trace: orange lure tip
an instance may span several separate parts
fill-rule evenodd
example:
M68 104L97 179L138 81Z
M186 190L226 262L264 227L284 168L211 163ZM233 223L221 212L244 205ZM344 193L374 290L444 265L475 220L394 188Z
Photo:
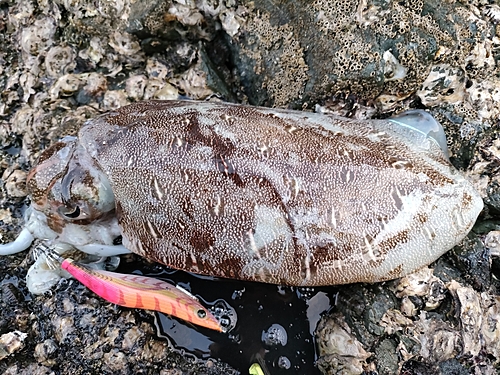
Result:
M124 307L153 310L168 314L196 325L217 331L223 332L222 326L209 310L202 306L197 299L185 291L166 282L154 278L130 274L131 275L91 269L70 259L65 259L60 265L74 277L96 294L108 301Z

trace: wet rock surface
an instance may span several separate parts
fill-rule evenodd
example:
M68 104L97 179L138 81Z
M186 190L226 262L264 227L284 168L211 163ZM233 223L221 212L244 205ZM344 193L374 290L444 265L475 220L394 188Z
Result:
M151 0L113 2L8 0L0 2L0 226L0 242L11 242L23 225L22 215L28 203L23 180L41 150L65 135L75 135L83 121L98 114L138 100L179 98L205 99L214 95L230 101L309 109L320 103L324 110L355 117L382 117L407 108L426 108L445 126L452 160L473 182L487 204L473 232L462 244L429 267L400 280L374 285L350 285L329 290L333 305L317 324L318 367L322 373L436 374L497 373L500 356L500 330L499 263L500 235L500 153L498 56L500 8L487 2L385 1L291 1L278 4L261 1L173 1ZM125 309L104 302L73 280L61 282L56 289L41 296L29 295L24 280L32 256L25 253L0 259L0 372L7 374L74 374L95 373L226 374L238 372L218 359L195 360L170 347L167 340L157 337L151 313ZM271 373L294 373L283 358L283 367L271 368Z

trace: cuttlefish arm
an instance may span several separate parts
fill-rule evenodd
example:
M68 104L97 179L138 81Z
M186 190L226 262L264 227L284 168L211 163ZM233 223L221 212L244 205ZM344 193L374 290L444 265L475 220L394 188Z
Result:
M13 242L5 244L0 244L0 255L12 255L23 251L29 248L35 238L28 228L24 228ZM87 254L98 255L105 257L130 253L131 252L122 245L87 244L87 245L74 246Z
M5 244L0 244L0 255L10 255L15 254L21 252L25 250L30 246L34 239L33 234L26 228L24 228L13 242Z
M43 251L47 257L60 263L62 268L95 293L109 302L126 307L158 311L178 318L196 325L217 331L223 332L223 328L220 323L211 312L207 309L193 296L183 289L154 278L131 274L124 274L92 269L71 259L62 257L45 246Z

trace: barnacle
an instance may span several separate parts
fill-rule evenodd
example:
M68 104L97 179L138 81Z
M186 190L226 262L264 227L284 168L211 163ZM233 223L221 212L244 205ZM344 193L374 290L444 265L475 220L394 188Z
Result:
M497 24L500 23L500 6L496 4L490 4L485 6L481 9L483 13L483 14L490 18L491 21Z
M408 70L406 67L402 66L393 54L389 51L385 51L383 55L384 65L384 77L386 81L397 80L401 80L405 78Z
M62 46L58 45L50 48L45 59L45 65L47 73L51 76L57 78L65 74L70 73L75 69L76 65L75 59L75 55L73 49L69 46Z
M422 87L417 93L424 105L430 107L445 103L452 104L462 102L465 92L465 85L466 81L463 70L444 64L440 64L433 67L426 80L422 83Z
M54 20L49 17L48 17L35 21L33 25L23 29L20 36L20 42L22 50L27 54L35 56L42 53L54 43L54 35L56 31L56 25Z
M471 81L471 86L465 90L468 93L470 102L477 111L477 116L483 121L498 118L500 115L500 109L498 105L500 101L500 80L496 77L491 77L490 79L481 81L475 80Z
M243 47L242 54L254 60L253 69L257 76L260 72L271 71L273 73L265 78L262 83L262 87L266 89L275 106L284 106L295 98L300 97L304 91L308 78L307 74L308 68L304 58L304 50L299 41L294 35L293 31L289 25L285 25L274 26L270 24L270 19L267 13L251 15L247 22L245 29L249 34L249 38L256 38L256 43L249 42L248 46ZM266 55L276 55L276 58L269 61Z

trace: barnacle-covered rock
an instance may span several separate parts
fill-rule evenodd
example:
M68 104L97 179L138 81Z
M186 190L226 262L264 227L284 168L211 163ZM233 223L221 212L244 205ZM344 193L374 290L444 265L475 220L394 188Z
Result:
M53 366L57 363L55 359L58 349L57 345L53 339L46 339L46 340L36 345L34 355L37 359L38 362L44 365L49 366Z
M488 130L481 140L476 146L476 151L471 162L471 172L468 177L475 182L474 184L483 198L486 205L494 214L500 213L500 145L499 126L498 123Z
M327 319L323 319L319 322L316 333L319 338L317 342L319 359L318 364L324 374L335 374L358 375L363 373L363 369L366 364L366 360L370 357L371 353L367 352L353 334L350 328L345 322L343 317L339 315L331 316Z
M413 297L420 297L422 303L426 310L433 310L439 307L440 303L444 300L446 291L443 281L434 275L432 269L425 267L420 270L398 280L391 288L395 293L398 298ZM414 311L410 314L414 316Z
M462 326L462 336L463 344L462 353L468 355L477 356L481 348L482 344L478 337L480 337L483 316L482 311L482 307L480 303L480 296L471 287L464 287L455 281L452 281L448 287L458 301L457 305L460 307L460 319Z
M24 344L24 340L27 338L27 334L22 332L16 331L11 331L13 332L6 333L0 336L0 360L1 360L13 353L23 348Z
M476 46L476 40L480 41L494 29L478 17L472 17L467 9L456 3L443 3L430 0L405 3L397 2L382 3L371 1L345 1L333 4L329 1L320 0L305 4L299 0L272 6L264 1L257 1L246 3L248 14L236 33L229 33L235 62L251 102L257 104L271 104L282 106L292 102L300 105L333 94L339 90L354 92L365 98L373 99L382 93L400 97L416 91L427 76L435 58L439 56L439 63L465 67L467 57ZM460 50L454 47L459 40L461 44ZM455 18L447 17L452 12ZM286 87L294 90L280 90ZM482 54L478 46L477 53Z
M75 69L76 63L73 49L69 46L53 46L47 53L45 60L45 67L48 75L58 79L62 75L70 73Z
M438 104L455 104L463 101L465 90L465 86L466 80L464 72L459 68L453 68L446 64L440 64L432 67L429 75L423 83L421 88L417 93L421 101L425 106L432 107Z
M21 198L27 196L26 185L26 181L27 173L19 169L12 170L8 168L4 172L2 176L2 180L4 181L4 186L8 196L16 198Z
M23 52L28 55L35 56L43 53L54 43L54 35L56 31L56 21L50 17L46 17L35 21L32 25L23 29L20 35L20 44Z
M484 240L485 247L490 251L492 255L499 257L500 257L500 231L498 230L493 230L488 233Z

